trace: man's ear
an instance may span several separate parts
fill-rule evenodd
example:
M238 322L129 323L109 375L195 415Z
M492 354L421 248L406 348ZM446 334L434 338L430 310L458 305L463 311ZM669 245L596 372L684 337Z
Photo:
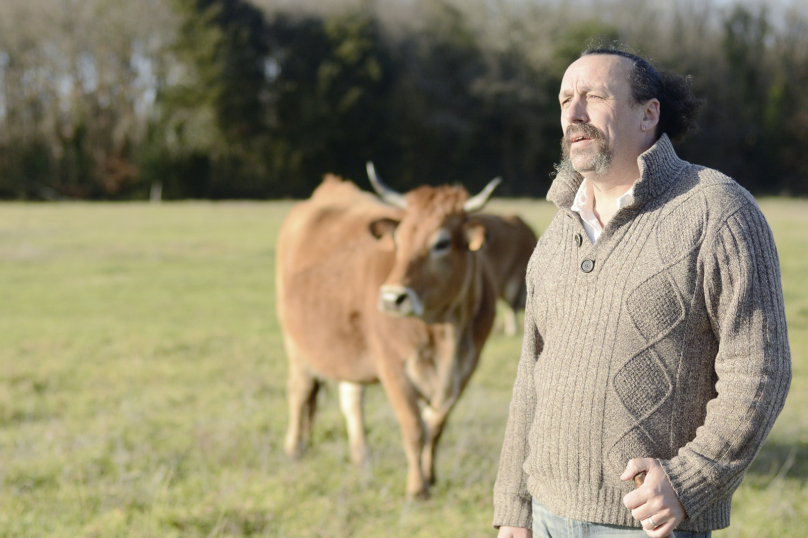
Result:
M371 222L368 226L369 231L376 239L380 239L388 234L391 238L400 222L400 221L388 218L382 218Z
M645 128L650 131L659 123L660 115L660 103L656 98L652 98L642 105L643 107L643 117L642 121Z
M487 232L485 227L481 222L472 220L466 223L464 227L464 233L469 250L473 252L479 250L484 244L487 238Z

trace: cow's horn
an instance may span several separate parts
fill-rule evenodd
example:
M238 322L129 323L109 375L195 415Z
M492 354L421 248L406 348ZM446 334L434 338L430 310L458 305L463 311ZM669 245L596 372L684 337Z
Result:
M488 183L488 185L479 193L465 202L463 207L466 212L472 212L480 210L485 206L494 190L503 179L500 177L496 177Z
M369 160L366 164L366 168L369 179L374 189L383 201L394 206L406 209L407 205L406 199L402 194L397 192L386 185L377 177L373 163Z

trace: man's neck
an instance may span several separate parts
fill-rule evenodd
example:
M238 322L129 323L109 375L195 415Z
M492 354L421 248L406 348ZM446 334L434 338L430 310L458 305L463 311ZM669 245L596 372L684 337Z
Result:
M633 177L625 174L616 177L612 175L604 176L593 174L589 177L585 176L589 182L593 185L594 205L594 212L604 229L608 222L618 210L617 204L617 200L632 188L633 184L639 176L639 168L636 173Z

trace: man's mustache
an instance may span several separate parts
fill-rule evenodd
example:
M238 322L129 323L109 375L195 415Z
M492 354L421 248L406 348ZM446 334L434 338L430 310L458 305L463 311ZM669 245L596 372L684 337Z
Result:
M600 130L590 124L579 123L575 123L568 126L565 136L570 143L573 137L582 135L588 138L595 139L605 139L605 134Z
M568 155L570 150L571 144L574 137L580 136L599 141L605 141L606 139L605 134L597 128L589 124L579 123L573 123L568 126L566 132L561 140L562 150L563 154Z

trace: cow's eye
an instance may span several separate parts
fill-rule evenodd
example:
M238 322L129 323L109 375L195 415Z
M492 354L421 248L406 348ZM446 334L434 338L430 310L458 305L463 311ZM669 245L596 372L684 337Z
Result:
M436 242L433 246L433 250L437 252L448 250L451 245L451 241L450 238L442 238Z

